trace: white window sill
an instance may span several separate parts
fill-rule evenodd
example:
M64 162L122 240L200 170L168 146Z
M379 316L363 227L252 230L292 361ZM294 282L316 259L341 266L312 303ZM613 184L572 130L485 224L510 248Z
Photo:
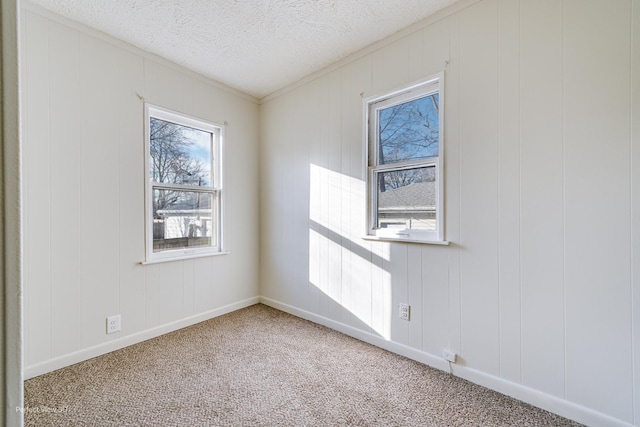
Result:
M176 256L149 260L144 260L139 263L143 265L154 264L175 261L177 261L193 259L207 257L229 254L231 252L225 251L215 252L199 254L187 255Z
M371 241L392 242L408 243L427 244L445 246L447 246L451 243L448 241L422 240L398 237L399 238L393 237L381 237L369 235L364 235L362 239Z

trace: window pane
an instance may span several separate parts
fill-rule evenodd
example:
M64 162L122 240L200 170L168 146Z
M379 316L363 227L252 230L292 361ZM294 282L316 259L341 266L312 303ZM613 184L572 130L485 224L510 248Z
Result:
M378 118L379 130L378 164L386 164L420 159L438 156L439 126L439 94L435 93L427 96L380 110Z
M189 248L217 246L216 235L217 214L216 203L217 198L215 193L192 192L173 190L153 189L153 251L158 252L162 251Z
M436 175L435 166L417 168L377 173L377 184L378 190L377 203L377 228L436 230Z
M212 139L213 134L151 117L150 122L150 171L152 180L157 183L168 183L199 186L211 186Z

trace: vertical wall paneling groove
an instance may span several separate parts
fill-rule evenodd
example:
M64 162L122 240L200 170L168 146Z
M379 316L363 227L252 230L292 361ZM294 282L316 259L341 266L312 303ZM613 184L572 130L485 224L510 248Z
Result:
M342 255L343 247L343 211L341 194L343 190L341 186L342 182L342 133L341 128L342 124L341 93L341 72L338 70L329 74L327 98L327 136L325 156L325 166L327 199L327 218L328 228L326 237L328 248L327 268L328 312L330 318L336 318L342 320L345 310L342 299L343 259Z
M160 106L167 105L173 106L173 110L180 112L185 112L190 110L186 106L190 103L187 99L191 93L190 86L190 79L183 73L176 69L168 67L158 63L147 61L145 63L145 89L147 93L145 96L146 101Z
M48 33L50 73L50 124L49 135L51 146L51 175L50 180L51 194L57 195L51 198L51 240L52 244L51 257L51 357L58 357L71 349L76 350L80 348L80 332L81 318L75 307L80 306L80 268L79 231L76 226L80 221L80 204L78 192L67 189L78 189L80 181L80 127L76 119L80 114L80 95L77 83L79 79L79 45L77 33L68 28L50 21Z
M298 113L279 125L291 127L297 138L280 141L279 149L274 150L281 158L281 187L274 189L282 193L281 197L283 210L279 212L283 219L282 230L282 251L284 262L281 266L283 278L282 284L284 293L293 295L297 304L303 303L304 299L305 283L309 280L295 267L307 264L306 250L296 251L292 241L308 234L308 224L304 220L309 216L305 216L307 200L296 195L306 188L308 180L306 169L301 169L304 165L304 161L297 161L298 156L306 156L301 152L300 141L305 133L301 130L305 122L301 122L302 114ZM306 244L304 248L308 250Z
M320 120L318 136L318 141L320 149L319 154L319 192L318 196L319 206L318 218L319 216L321 226L319 246L320 276L320 286L319 288L321 292L319 296L320 312L329 318L330 303L329 298L330 292L329 288L330 268L329 264L331 243L329 238L330 234L330 220L329 215L330 209L329 202L330 198L329 189L329 157L331 153L328 152L329 125L327 120ZM332 76L330 74L320 78L323 84L319 85L318 102L318 113L320 117L327 117L329 109L329 94Z
M461 66L460 37L460 14L449 18L449 59L445 75L445 86L447 101L445 107L445 181L445 238L453 243L447 248L449 295L447 303L449 312L447 325L448 345L449 349L459 354L461 350L461 334L462 326L460 265L461 255L461 208L462 204L461 183L461 160L460 137L461 132L460 111L460 70Z
M426 77L440 72L445 71L445 65L450 59L450 40L451 36L450 31L450 19L446 19L437 22L420 32L423 40L422 65L418 68L409 70L410 76L410 80L415 80L413 77L417 71L421 72L419 77ZM447 76L445 76L445 85L446 81Z
M322 144L320 128L322 120L306 122L309 127L308 147L309 155L309 187L308 191L309 197L309 277L310 284L309 291L309 300L305 307L314 312L320 312L320 302L322 293L321 282L322 258L320 252L324 229L325 225L321 216L321 178L322 174L321 149ZM319 117L323 107L323 102L314 102L307 106L307 114L311 117ZM319 84L311 84L304 93L312 99L320 99ZM274 135L274 142L270 138L266 140L272 143L268 145L270 150L274 150L274 155L282 155L275 150L275 141L279 141L278 135ZM273 280L277 281L282 280L279 276L273 275ZM276 100L284 104L285 100Z
M449 277L447 263L447 251L443 251L441 247L433 246L423 246L419 265L422 269L422 285L423 333L422 337L423 345L423 350L431 354L440 355L445 348L449 348L449 333L446 322L449 312ZM418 321L419 317L411 321Z
M386 340L390 340L391 316L392 316L391 291L390 287L391 281L388 272L384 270L385 264L389 256L390 244L381 242L374 242L371 247L371 260L372 280L371 285L372 303L371 314L372 318L371 322L371 326L375 332Z
M565 268L566 273L567 399L629 422L632 417L631 337L630 284L629 218L629 141L630 1L612 2L565 0L564 37L565 138L566 216L565 228L566 244ZM617 350L615 363L607 363L612 348ZM602 29L594 33L595 26Z
M489 0L474 5L461 12L460 32L460 106L461 192L464 202L461 206L461 292L462 323L461 354L466 363L476 366L483 371L495 375L499 374L499 321L497 231L497 126L497 0Z
M519 252L520 242L519 215L520 193L519 189L520 177L520 152L519 127L520 123L519 74L519 26L520 16L519 3L508 0L501 0L498 5L498 178L498 193L499 285L500 329L500 376L514 382L520 382L521 336L520 275Z
M144 199L144 175L139 166L144 164L143 151L141 146L144 136L140 123L143 117L143 102L138 98L138 94L144 94L144 61L132 53L120 52L118 56L118 117L119 167L118 180L120 201L118 214L119 218L119 312L121 316L123 333L136 333L145 330L145 310L139 308L145 306L145 269L134 261L144 259L144 218L139 201ZM130 242L131 237L135 237L135 242Z
M292 246L290 243L295 237L292 232L293 226L293 216L292 209L295 202L292 176L294 175L293 166L293 154L290 149L295 146L296 140L282 140L275 151L281 157L280 162L281 168L278 172L280 176L280 186L273 190L281 193L278 197L281 208L279 213L282 223L279 230L282 243L280 250L282 259L279 263L279 269L283 278L281 285L282 287L282 293L291 294L296 302L300 301L300 293L297 288L293 284L291 278L291 273L293 269L293 259L294 255ZM296 125L288 123L290 121L281 122L281 126L291 126L295 131ZM296 121L300 116L295 117L292 121Z
M567 140L566 135L567 127L565 122L567 102L566 102L566 92L564 84L564 79L566 78L565 45L565 28L566 6L563 0L560 14L562 38L561 48L562 62L561 72L563 81L562 88L562 140L561 144L562 150L561 154L562 158L562 259L562 315L563 335L562 339L563 345L563 382L562 389L564 398L567 394L567 383L568 379L567 372L568 356L567 347L567 272L566 266L567 246L566 232L567 212L567 179L566 156Z
M409 322L399 319L398 303L408 303L408 267L407 262L408 248L409 244L405 243L390 245L389 257L389 261L383 261L383 263L390 289L390 312L391 316L390 327L390 336L392 341L407 345L409 336Z
M183 295L184 313L190 314L194 314L194 288L195 284L194 273L194 260L185 260L182 265L183 271L182 270L184 285L183 291Z
M562 4L553 0L538 2L521 2L520 73L521 192L520 213L522 300L522 379L524 384L557 396L564 396L564 371L563 224L563 132L562 37Z
M41 362L51 357L51 239L49 218L51 205L50 182L50 143L49 136L50 110L50 94L48 26L47 20L39 16L28 14L25 18L25 47L26 51L23 56L26 66L24 71L25 79L29 84L25 91L25 109L24 120L38 124L25 130L24 135L24 157L28 159L25 164L24 197L24 215L25 286L25 303L29 317L25 321L29 334L26 339L25 365ZM44 194L40 194L41 189L45 189Z
M80 220L80 261L82 296L82 346L90 347L102 343L108 339L105 333L105 318L117 310L118 303L114 291L118 283L118 235L111 230L118 222L119 198L116 174L118 169L117 78L117 50L111 45L94 37L82 37L80 41L80 114L82 146L80 160L82 178L79 197L82 201Z
M214 298L213 289L211 285L211 278L212 270L211 263L205 258L193 259L193 266L194 288L193 292L194 298L194 312L202 312L208 310L212 306Z
M408 347L419 349L424 351L423 326L425 323L424 319L425 313L425 306L423 298L423 290L422 255L423 245L408 244L406 261L408 289L407 300L411 307L407 343ZM443 319L447 317L445 313L445 317L440 319L440 322L444 323Z
M423 55L425 47L425 37L424 30L420 30L407 37L407 42L408 46L407 50L408 72L407 77L409 81L415 81L423 77L424 77L424 57Z
M181 263L177 264L176 268L170 263L157 264L159 275L153 285L157 287L158 291L158 296L157 317L154 323L165 324L174 321L184 316L184 297L183 293L184 283L184 277ZM210 258L207 262L210 266ZM212 276L208 276L210 282Z
M385 49L377 51L372 54L372 91L369 95L381 94L394 89L401 85L409 82L409 59L410 45L409 41L405 38L395 42Z
M287 283L287 289L286 293L295 295L297 305L304 304L308 297L309 291L319 296L314 285L309 285L309 268L312 258L309 254L310 216L310 205L308 197L300 197L301 194L305 194L309 191L310 183L310 173L309 152L308 147L305 143L310 127L313 114L309 114L309 108L303 108L282 125L291 128L296 137L290 140L282 141L285 148L281 151L276 150L277 154L287 156L283 159L284 189L288 185L287 195L290 199L289 204L290 208L286 218L283 250L287 252L286 258L290 261L285 266L285 279ZM304 242L301 248L294 245L298 241ZM297 95L301 97L307 96L304 92Z
M351 146L353 139L360 142L359 131L354 132L347 124L350 120L348 98L353 99L353 88L348 88L346 82L349 77L347 69L341 69L339 73L338 94L337 94L340 112L340 124L339 128L341 144L340 149L340 172L338 177L340 190L341 220L340 238L341 242L341 264L342 268L341 275L341 298L343 310L342 315L342 322L351 325L355 324L354 311L354 303L351 292L353 280L353 272L352 268L353 262L352 246L354 237L351 232L352 215L357 214L351 210L351 157L352 153Z
M630 236L631 240L632 262L631 270L632 276L632 298L631 302L633 318L632 324L633 358L633 421L634 425L640 424L640 5L636 2L631 2L632 12L631 16L632 22L631 57L632 61L631 68L631 145L631 215L631 231Z

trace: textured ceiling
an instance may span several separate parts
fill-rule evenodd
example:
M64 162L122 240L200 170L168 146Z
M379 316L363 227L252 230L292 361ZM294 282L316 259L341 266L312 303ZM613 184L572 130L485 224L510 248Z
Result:
M455 2L457 0L30 0L34 3L123 40L244 92L260 98L302 78Z

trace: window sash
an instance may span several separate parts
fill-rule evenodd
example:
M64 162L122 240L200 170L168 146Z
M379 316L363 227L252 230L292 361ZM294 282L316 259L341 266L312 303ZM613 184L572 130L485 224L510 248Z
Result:
M439 73L434 76L400 89L379 96L369 97L364 100L365 122L365 135L368 172L368 204L367 235L378 238L393 240L431 243L446 243L444 239L444 175L442 166L444 161L444 113L445 109L444 84L444 73ZM378 154L379 146L378 119L380 110L434 94L439 93L438 142L438 156L402 162L380 164ZM431 166L435 167L435 198L436 202L435 213L435 230L403 229L385 229L377 228L378 220L378 175L383 173Z
M222 134L223 126L216 124L207 122L162 108L148 104L146 104L146 115L145 119L146 133L146 161L148 162L150 158L149 135L149 129L151 117L186 127L212 134L212 143L210 164L212 169L211 178L212 183L210 187L220 189L222 186L222 166L221 162L222 146ZM174 184L195 187L207 187L193 184ZM148 163L145 172L147 177L151 177ZM157 184L166 185L171 183L156 182L149 178L153 183Z
M146 262L154 262L166 260L189 258L219 253L223 252L222 214L223 200L222 169L222 152L223 126L206 122L149 104L145 104L145 234ZM210 158L211 176L211 185L206 186L188 183L156 182L151 175L150 128L150 121L152 117L161 120L209 133L211 134L211 154ZM154 249L154 193L158 190L166 190L191 193L206 194L212 199L211 206L211 223L206 226L210 227L212 235L207 245L198 245L207 239L202 239L193 246L188 245L159 251ZM185 214L183 220L186 221L190 216ZM196 228L202 226L202 224L196 224Z
M443 99L441 87L441 76L439 75L418 84L412 85L407 88L384 95L366 100L367 106L367 119L368 127L367 131L368 145L368 166L381 165L379 158L379 142L378 123L379 111L414 100L434 94L439 92L440 104L440 108L443 112ZM442 155L442 146L443 116L442 112L439 116L439 156ZM398 161L395 165L399 165Z
M172 116L166 117L162 114L150 114L149 123L150 154L149 158L152 181L158 183L174 183L189 186L215 186L215 179L214 172L216 139L218 138L218 129L207 129L197 128L181 123ZM185 165L193 166L195 161L201 164L199 168L186 173L182 170L174 170L172 162L167 160L169 154L177 149L181 151L180 161ZM181 133L180 138L166 140L170 135L166 133L167 127L169 132L173 129L179 129ZM156 144L151 142L151 132L152 128L161 134ZM182 137L187 138L189 142L181 141ZM165 177L158 177L162 172ZM154 153L163 155L156 157ZM198 172L193 176L190 172ZM178 146L172 146L175 142Z
M394 164L392 168L388 165L373 167L369 167L369 218L368 222L369 226L367 234L378 237L389 239L396 239L422 241L426 242L433 241L443 241L443 235L442 182L440 170L441 167L439 158L432 158L427 161L413 162L404 163L400 168ZM379 175L384 173L429 167L435 168L435 181L434 186L436 206L435 207L435 230L423 230L412 228L378 228L379 218L379 188L378 190Z
M153 224L152 248L154 255L169 251L188 251L199 249L219 248L218 218L220 214L219 207L219 191L205 191L177 190L171 189L171 191L197 194L198 201L191 206L176 207L169 205L162 209L163 213L158 212L158 219L153 211L151 220ZM156 191L166 191L167 189L154 186L152 190L152 203L156 202ZM209 197L209 201L200 205L200 196ZM159 232L163 233L161 238L156 238ZM161 230L157 225L162 223ZM183 209L187 207L192 209Z

